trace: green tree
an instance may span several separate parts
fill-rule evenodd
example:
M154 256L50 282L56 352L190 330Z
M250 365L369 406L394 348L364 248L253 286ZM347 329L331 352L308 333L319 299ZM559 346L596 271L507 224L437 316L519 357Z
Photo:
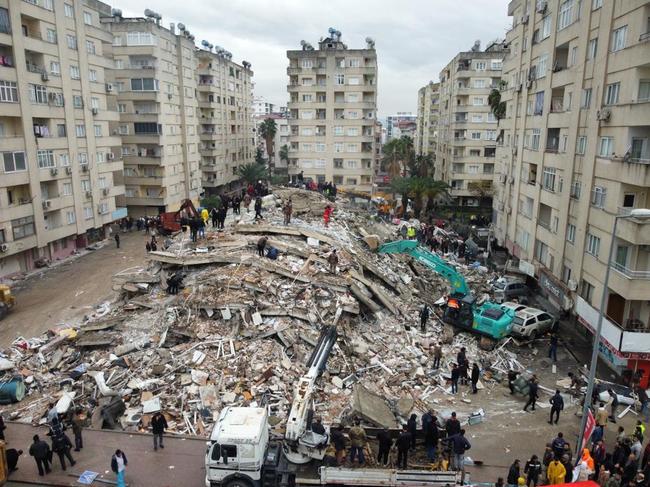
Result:
M274 164L273 158L275 154L274 149L274 139L277 132L277 126L275 120L271 118L268 118L259 124L259 133L261 137L265 139L266 148L269 164L269 168L273 168Z
M201 206L208 209L213 208L219 208L221 205L221 200L219 196L215 195L207 195L201 199L200 202Z
M408 206L409 195L410 189L410 178L405 178L400 176L394 177L396 178L391 178L390 185L393 195L397 194L401 195L402 202L403 206L403 213L405 212Z
M257 147L256 149L255 162L259 165L265 166L266 162L263 156L263 152L261 148Z
M434 209L436 201L442 197L449 198L449 186L445 182L436 180L431 177L426 189L425 194L427 198L426 213L431 215Z
M433 157L431 154L412 156L408 164L409 170L411 176L426 177L433 172L434 163L433 162Z
M255 184L258 180L266 180L267 176L266 170L265 166L260 164L254 163L250 163L237 167L237 175L243 180L247 183L251 184Z
M412 138L408 136L403 136L400 138L391 140L383 146L384 157L382 161L384 170L389 173L391 179L398 177L403 176L408 163L410 162L414 155Z
M285 143L280 149L279 154L280 160L286 162L287 166L288 165L289 159L289 149L287 145Z
M506 103L501 101L501 93L499 89L493 89L488 97L488 103L490 107L493 114L497 120L497 126L500 120L504 118L506 113Z

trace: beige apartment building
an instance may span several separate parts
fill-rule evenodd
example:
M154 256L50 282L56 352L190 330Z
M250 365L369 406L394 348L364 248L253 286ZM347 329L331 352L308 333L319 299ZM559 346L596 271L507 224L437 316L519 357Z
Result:
M207 194L221 194L239 190L240 185L237 170L239 166L252 162L255 155L255 134L252 116L252 72L250 63L243 61L241 65L232 61L232 54L218 47L213 51L213 47L204 41L204 49L196 50L198 85L198 114L200 145L199 150L203 175L202 186Z
M186 30L162 27L159 14L148 11L150 15L144 18L125 18L118 14L102 19L103 25L112 33L114 64L107 90L117 94L117 106L119 114L119 125L114 133L122 139L121 154L124 160L124 196L119 202L127 206L132 217L157 215L160 211L172 211L178 209L183 200L188 198L197 203L201 187L201 180L198 124L197 75L197 61L193 36Z
M414 141L414 146L416 154L421 155L426 155L430 154L435 158L437 143L437 136L439 112L439 83L430 82L418 90L418 101L417 126Z
M471 208L475 211L491 212L493 191L492 184L494 172L497 132L497 121L491 111L488 101L489 93L501 83L502 60L508 52L503 42L492 42L481 52L478 41L470 51L460 52L440 73L439 93L440 101L436 150L435 177L450 184L450 194L459 206Z
M115 203L125 192L120 181L123 165L120 152L121 139L114 133L118 123L115 98L106 88L106 70L111 67L112 36L100 26L100 16L110 15L110 6L96 1L34 0L30 1L0 0L0 150L3 160L0 169L0 277L31 270L39 259L52 261L70 256L76 249L106 236L106 225L126 215L126 209Z
M288 73L289 79L288 91L290 98L288 105L290 130L289 141L290 158L289 173L294 181L300 177L316 181L332 182L341 187L371 192L375 170L375 122L377 111L377 58L373 40L368 37L366 49L350 49L342 42L340 33L330 28L330 35L319 42L317 50L305 41L301 41L302 49L286 51L289 61Z
M626 215L633 209L650 207L650 2L638 0L617 1L597 0L511 1L507 10L514 21L506 39L510 49L503 68L507 88L501 94L507 105L507 116L501 122L498 153L495 236L519 261L520 269L537 279L542 290L558 308L572 311L580 325L591 331L596 327L610 243L615 239L614 255L608 289L600 354L616 370L642 368L646 381L650 373L650 231L649 223L634 219L620 220L616 234L612 236L615 215Z

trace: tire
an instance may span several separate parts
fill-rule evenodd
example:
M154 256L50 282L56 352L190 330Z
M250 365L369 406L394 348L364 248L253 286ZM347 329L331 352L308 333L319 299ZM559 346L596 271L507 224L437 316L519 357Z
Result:
M244 478L234 478L227 481L223 484L221 484L225 487L250 487L252 486L251 482Z

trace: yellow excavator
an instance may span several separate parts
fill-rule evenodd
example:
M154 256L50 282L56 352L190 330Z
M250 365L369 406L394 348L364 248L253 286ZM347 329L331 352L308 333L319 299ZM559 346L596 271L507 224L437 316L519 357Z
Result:
M6 317L10 310L16 303L16 298L11 294L11 289L8 285L0 284L0 320Z

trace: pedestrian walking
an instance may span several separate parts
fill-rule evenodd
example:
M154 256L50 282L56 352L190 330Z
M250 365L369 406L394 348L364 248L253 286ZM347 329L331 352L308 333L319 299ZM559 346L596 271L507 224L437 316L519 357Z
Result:
M400 433L396 441L397 450L398 450L397 464L397 468L406 469L408 464L408 453L411 443L411 436L408 430L408 426L404 424Z
M520 373L511 369L508 372L508 384L510 391L510 395L514 394L515 390L514 382L515 382L519 374Z
M442 346L442 342L438 342L434 347L433 356L434 354L434 362L433 366L435 370L439 368L443 353Z
M349 430L349 435L351 444L350 459L351 463L354 463L355 458L359 458L359 465L363 465L365 463L364 452L364 447L367 442L367 437L364 429L360 425L360 420L355 420L355 426Z
M457 362L459 370L459 376L461 384L466 385L467 381L467 372L468 364L466 354L466 348L462 347L457 355Z
M604 437L604 430L608 421L609 415L605 408L605 404L601 401L595 415L596 427L600 429L601 437Z
M259 196L257 196L254 204L255 214L254 218L256 221L259 217L259 219L263 219L261 212L262 208L262 198Z
M329 255L327 259L328 262L330 267L330 271L332 274L336 274L336 268L339 261L336 249L333 249Z
M259 238L257 244L258 256L260 257L264 257L265 253L265 249L268 241L268 237L267 236L263 236Z
M516 458L510 466L506 480L509 486L517 486L520 475L520 460Z
M554 361L552 362L557 362L557 356L558 336L554 333L552 333L550 339L550 344L548 356L550 358Z
M29 452L30 456L34 457L40 477L51 472L50 464L51 452L50 446L44 441L40 440L39 435L34 435L32 444L30 447Z
M72 419L72 428L75 440L75 450L76 452L80 451L83 447L82 429L84 422L82 412L79 408L75 413Z
M564 440L562 432L558 432L557 437L552 441L551 446L554 454L554 458L560 459L564 452L564 448L566 444L566 440Z
M529 459L524 468L524 472L526 475L526 483L527 487L537 487L542 471L542 465L539 460L537 455L531 455L533 456Z
M471 376L471 380L472 394L476 394L478 391L477 385L479 380L480 374L480 370L477 363L474 363L472 367Z
M212 223L212 227L215 228L218 226L218 213L217 209L213 207L210 211L210 216Z
M377 435L378 444L378 448L377 463L386 466L388 465L389 455L393 442L390 431L385 426Z
M451 393L455 395L458 391L458 383L460 376L460 370L457 365L458 364L452 364L451 377Z
M537 380L535 375L529 380L529 386L528 401L524 407L524 411L527 411L529 406L532 406L532 410L535 410L536 401L538 398L538 387Z
M464 471L464 458L465 452L471 448L471 444L465 437L465 430L461 429L459 433L451 437L450 439L452 446L453 460L452 464L454 469L458 471Z
M637 396L639 403L640 401L641 407L640 414L643 414L645 423L650 423L650 401L646 392L643 388L637 385L635 389Z
M292 206L292 201L290 197L289 199L283 208L284 220L284 225L287 225L291 223L291 218L293 209Z
M421 331L423 334L426 330L426 324L429 318L430 312L429 308L425 302L422 307L420 311L420 323Z
M417 418L416 414L411 414L407 422L407 425L410 436L411 443L410 444L410 449L415 450L416 446L417 423Z
M119 449L117 449L112 457L111 462L111 469L116 475L117 479L116 483L117 487L126 487L125 478L125 471L128 461L126 455Z
M555 393L549 401L551 405L550 417L548 422L549 424L558 423L560 414L564 407L564 402L559 390L557 388ZM555 415L555 421L552 420Z
M23 450L19 450L11 448L6 450L6 458L7 462L8 474L18 469L17 465L19 458L23 453Z
M165 416L158 410L153 416L151 420L151 423L153 435L153 439L154 451L157 451L159 445L161 449L164 449L163 440L163 435L168 426Z
M120 247L120 236L118 232L116 230L114 237L114 239L116 243L116 248L119 249Z
M616 414L619 403L618 399L618 395L610 388L609 390L608 388L608 393L611 399L610 406L610 415L608 419L612 422L615 423L617 422L616 418Z
M345 457L345 438L342 432L340 427L338 426L331 428L331 443L333 444L335 451L335 455L338 466L342 465Z

